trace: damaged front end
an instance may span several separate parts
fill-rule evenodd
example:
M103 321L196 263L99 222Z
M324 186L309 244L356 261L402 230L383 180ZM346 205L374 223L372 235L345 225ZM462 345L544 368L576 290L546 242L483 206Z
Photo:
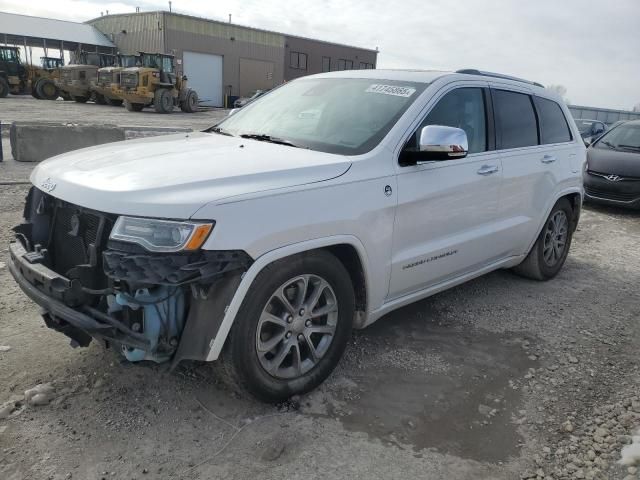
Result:
M171 243L143 224L152 220L123 217L91 210L62 201L33 187L28 194L24 212L25 222L14 228L17 241L10 245L9 269L24 292L44 310L43 317L47 326L68 336L73 346L88 346L92 338L119 349L128 360L134 362L145 360L160 362L172 360L174 365L182 359L204 360L242 276L253 260L243 251L204 251L199 248L211 229L211 223L204 237L195 242L196 230L182 238L180 230L170 231L169 236L194 248L177 250L166 246ZM141 232L142 241L136 242L127 237L126 232ZM123 218L131 221L124 226ZM157 220L169 224L181 223Z

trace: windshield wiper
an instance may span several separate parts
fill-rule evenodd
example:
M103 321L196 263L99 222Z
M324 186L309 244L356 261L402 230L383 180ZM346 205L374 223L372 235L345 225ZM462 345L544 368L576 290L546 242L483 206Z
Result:
M621 145L623 144L619 145L620 148L624 148L634 150L640 150L640 146L632 145Z
M608 141L604 140L599 143L601 143L615 150L617 150L617 147Z
M212 133L211 132L227 136L234 136L229 132L218 126L214 126L204 130L204 132L208 133Z
M282 145L290 146L296 148L308 148L304 147L295 144L291 141L275 137L265 134L246 133L248 134L244 134L238 135L242 138L250 139L272 143Z

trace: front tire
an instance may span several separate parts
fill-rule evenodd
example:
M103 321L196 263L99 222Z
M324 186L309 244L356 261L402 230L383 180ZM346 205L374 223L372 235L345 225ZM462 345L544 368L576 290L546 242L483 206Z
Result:
M255 279L238 313L222 357L222 362L232 383L263 401L273 403L283 401L294 395L308 392L324 381L337 365L346 347L351 331L355 308L355 296L350 277L344 266L334 255L324 251L316 251L301 254L275 262L263 269Z
M5 78L0 77L0 98L6 98L8 95L10 90L8 82L4 79Z
M46 100L56 100L60 95L59 89L58 89L53 81L49 79L43 79L38 81L36 85L36 89L38 94L41 99Z
M125 107L127 111L134 112L140 112L144 109L144 104L140 103L134 103L127 101L125 101Z
M573 211L571 205L567 199L563 198L556 203L545 223L531 251L522 263L513 269L515 273L528 278L543 281L553 278L558 274L565 262L570 248L574 229L573 220Z
M173 97L170 90L165 88L157 89L154 95L154 108L157 113L163 113L161 114L171 113L173 110Z
M195 113L198 109L198 97L196 92L192 89L188 89L185 96L183 101L180 103L180 107L183 112L188 113Z

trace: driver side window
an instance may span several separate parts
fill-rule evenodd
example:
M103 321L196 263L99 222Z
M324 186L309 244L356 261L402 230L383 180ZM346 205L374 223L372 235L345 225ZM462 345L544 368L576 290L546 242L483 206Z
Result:
M460 88L448 92L427 115L416 132L412 136L407 145L409 150L417 149L419 133L426 125L439 125L460 128L466 132L468 140L470 154L487 151L487 130L485 98L482 88Z

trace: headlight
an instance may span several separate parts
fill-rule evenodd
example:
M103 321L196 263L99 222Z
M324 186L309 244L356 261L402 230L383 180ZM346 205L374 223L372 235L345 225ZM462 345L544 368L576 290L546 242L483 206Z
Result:
M110 239L138 244L149 251L158 252L194 251L201 247L213 229L214 223L185 222L119 216L110 235Z

